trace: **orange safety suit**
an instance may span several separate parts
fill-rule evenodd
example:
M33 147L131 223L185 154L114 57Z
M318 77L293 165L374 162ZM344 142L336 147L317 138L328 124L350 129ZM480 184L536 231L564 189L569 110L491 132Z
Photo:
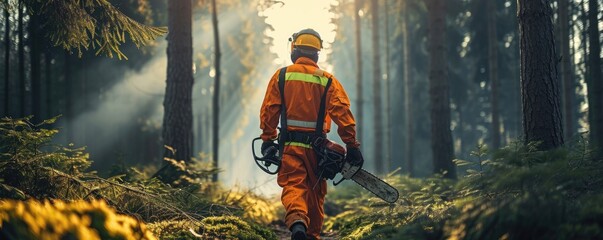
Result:
M333 75L318 68L317 64L307 57L300 57L294 64L287 67L285 86L285 92L286 118L289 132L314 132L321 100L328 78L333 80L327 92L325 122L323 132L327 134L330 130L331 118L338 126L338 133L344 143L350 147L360 147L356 138L355 121L350 110L350 101L340 82ZM306 226L308 236L319 239L324 217L324 202L327 185L325 179L317 179L317 158L311 145L297 142L286 142L280 170L277 177L278 184L283 188L281 199L286 211L285 222L289 229L295 222L301 222ZM272 77L268 85L266 94L260 111L260 127L263 131L261 138L265 141L276 140L280 113L281 97L278 85L280 69Z

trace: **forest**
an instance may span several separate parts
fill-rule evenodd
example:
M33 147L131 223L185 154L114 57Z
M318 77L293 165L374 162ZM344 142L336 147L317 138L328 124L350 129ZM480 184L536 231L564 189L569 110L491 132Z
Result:
M279 70L292 64L297 33L310 27L320 33L319 67L334 75L349 97L348 105L355 120L355 135L364 159L363 169L394 187L400 196L389 203L350 179L333 186L344 173L327 182L326 198L319 208L308 205L307 214L321 213L324 218L319 239L603 239L603 101L602 56L603 0L1 0L0 5L0 239L293 239L280 175L266 174L253 159L260 146L251 142L262 134L263 99L269 95L267 89ZM350 144L344 141L335 118L327 138L346 147L350 156Z

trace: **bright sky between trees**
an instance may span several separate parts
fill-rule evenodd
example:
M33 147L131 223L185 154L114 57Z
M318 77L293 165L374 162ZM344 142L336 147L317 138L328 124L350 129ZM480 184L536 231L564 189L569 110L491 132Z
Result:
M320 54L319 63L323 69L331 67L325 63L330 46L334 39L336 26L331 23L334 14L329 12L331 5L336 5L338 1L332 0L283 0L284 4L275 4L259 14L267 17L266 22L274 27L274 31L267 31L266 34L274 39L273 45L270 50L278 55L278 59L275 59L275 64L284 65L290 64L290 43L288 39L293 33L306 28L311 28L319 32L323 40L323 50Z

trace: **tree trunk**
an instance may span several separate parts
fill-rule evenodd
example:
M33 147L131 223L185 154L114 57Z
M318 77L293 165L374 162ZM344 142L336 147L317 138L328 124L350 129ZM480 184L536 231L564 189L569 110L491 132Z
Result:
M10 92L11 94L10 87L10 52L11 48L10 43L10 14L7 7L4 9L5 21L5 30L4 34L5 42L5 70L4 68L5 83L4 102L5 116L9 116L11 114L10 109Z
M520 70L522 89L522 99L523 119L525 142L542 142L538 147L541 150L547 150L562 146L563 138L558 80L556 64L556 57L552 19L552 10L547 0L518 0L518 13L520 41Z
M558 14L559 18L559 32L560 38L561 60L561 71L563 95L563 109L565 137L566 139L570 139L573 135L575 131L574 124L574 91L575 87L570 54L570 48L569 17L569 13L568 0L559 0Z
M375 0L371 2L372 28L372 40L373 62L373 82L374 80L373 88L374 110L374 152L375 170L378 175L384 173L383 144L384 129L383 128L383 119L382 100L381 79L382 81L380 59L381 55L379 49L380 49L379 42L379 15L378 2Z
M492 124L491 128L492 146L493 149L498 149L500 146L500 122L499 107L498 103L499 99L499 90L498 67L498 57L497 46L498 42L496 28L496 8L494 0L485 0L487 3L487 12L492 13L488 15L488 52L489 72L489 76L491 83L491 104Z
M465 145L463 140L465 136L464 131L465 127L464 122L465 124L465 118L463 109L464 105L464 102L460 101L459 100L458 104L457 108L456 108L458 116L458 127L457 125L458 133L459 148L461 156L462 157L466 157L462 155L466 152L468 151L465 151Z
M414 169L413 152L414 147L413 124L413 110L411 102L413 98L411 97L412 91L412 84L409 53L408 30L408 19L407 15L408 11L408 5L407 1L401 1L402 7L402 28L403 68L404 96L406 128L405 151L406 165L409 176L414 176L413 167Z
M601 64L600 55L601 49L599 39L599 31L598 26L599 22L597 17L598 11L598 1L594 0L590 0L588 6L589 11L588 16L589 26L588 33L589 45L588 64L589 68L588 95L590 129L590 133L592 145L596 150L598 158L603 155L603 86L601 76Z
M26 95L25 63L24 48L24 41L23 4L23 0L19 0L17 9L18 11L18 64L19 82L18 87L19 85L20 100L19 105L20 103L20 112L19 117L23 117L27 115L26 108L27 110Z
M73 141L74 139L73 118L73 74L71 66L73 63L73 56L69 53L65 52L64 73L65 80L64 84L64 88L65 96L64 94L65 102L65 108L64 112L65 122L65 130L66 134L67 142Z
M385 32L385 44L385 72L386 80L385 95L386 101L385 132L385 154L386 152L385 160L386 158L385 171L387 172L391 171L391 142L392 138L391 115L391 103L390 88L391 84L390 71L390 48L389 43L390 39L389 26L389 8L388 4L389 0L384 0L383 5L384 3L385 26L384 24Z
M221 56L218 24L216 4L216 0L212 0L212 19L214 38L215 50L215 75L213 103L213 157L214 167L218 169L219 149L219 124L220 106L219 102L220 98L220 60ZM218 175L219 174L215 173L212 178L213 183L218 181Z
M45 55L45 69L46 91L46 118L50 118L53 117L54 111L53 112L54 106L53 89L52 64L51 46L49 45L46 50Z
M175 151L165 148L163 157L179 160L189 161L192 156L192 88L193 84L192 61L192 1L168 1L168 26L169 32L168 39L167 56L168 60L166 92L164 101L163 136L164 145L171 147ZM172 182L178 178L178 174L173 167L167 167L168 171L158 172L158 177L167 182Z
M456 168L452 161L453 157L453 153L452 134L450 129L451 117L448 76L448 71L446 43L446 2L449 0L427 0L428 12L428 29L429 68L429 87L431 110L431 136L433 159L434 173L444 173L444 177L449 178L456 178Z
M363 101L362 72L363 66L362 59L361 36L361 21L359 13L361 7L360 4L360 0L354 0L355 8L355 27L356 49L356 66L357 104L357 108L356 117L357 121L356 128L358 141L363 142L361 137L362 137L363 111Z
M33 121L37 122L42 120L41 97L41 86L40 51L39 17L34 13L30 16L29 29L30 51L31 73L31 84L32 94L31 94Z

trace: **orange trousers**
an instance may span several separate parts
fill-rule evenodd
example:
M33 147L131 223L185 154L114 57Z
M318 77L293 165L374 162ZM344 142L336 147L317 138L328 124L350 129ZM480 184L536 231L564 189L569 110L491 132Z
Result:
M320 233L322 228L324 217L324 202L327 189L327 185L324 179L318 180L315 170L317 167L317 159L313 149L300 146L285 146L281 167L277 177L278 184L283 188L281 198L282 203L286 211L285 222L289 229L295 222L303 222L307 228L308 237L315 239L320 239Z

